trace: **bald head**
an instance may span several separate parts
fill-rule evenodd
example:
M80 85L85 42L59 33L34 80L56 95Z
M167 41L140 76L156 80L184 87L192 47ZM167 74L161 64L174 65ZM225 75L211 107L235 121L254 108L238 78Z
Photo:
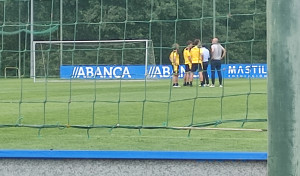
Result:
M218 38L213 38L212 40L212 44L214 44L218 43Z

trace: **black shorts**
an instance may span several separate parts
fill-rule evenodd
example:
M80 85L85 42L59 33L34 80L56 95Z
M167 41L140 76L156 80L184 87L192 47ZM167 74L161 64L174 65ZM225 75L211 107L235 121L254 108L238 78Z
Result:
M189 64L185 64L185 72L190 72L191 70L191 68Z
M198 71L199 72L203 70L203 68L202 63L194 63L193 62L191 71L194 72Z

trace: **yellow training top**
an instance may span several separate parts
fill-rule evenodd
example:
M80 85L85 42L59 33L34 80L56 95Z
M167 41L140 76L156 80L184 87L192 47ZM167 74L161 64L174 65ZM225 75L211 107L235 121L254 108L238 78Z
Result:
M192 60L193 65L195 63L202 63L202 54L203 52L201 48L198 48L198 46L194 46L191 50L190 52Z
M190 57L191 57L190 51L189 48L185 48L183 52L183 53L185 64L191 64L189 58Z
M173 50L170 54L169 58L173 66L174 65L179 65L179 55L177 51L178 50ZM174 61L175 58L175 63Z

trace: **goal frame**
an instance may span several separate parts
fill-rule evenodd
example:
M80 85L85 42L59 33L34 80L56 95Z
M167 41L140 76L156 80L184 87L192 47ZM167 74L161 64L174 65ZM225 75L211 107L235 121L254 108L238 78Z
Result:
M39 44L61 44L62 47L62 44L66 44L83 43L121 43L140 42L145 42L145 76L147 76L148 72L148 54L149 56L148 49L150 48L149 43L153 41L152 40L144 39L138 39L134 40L99 40L81 41L69 41L71 40L65 41L33 41L32 44L32 56L30 66L30 77L33 78L34 82L36 82L36 45ZM60 52L60 67L62 64L62 49Z

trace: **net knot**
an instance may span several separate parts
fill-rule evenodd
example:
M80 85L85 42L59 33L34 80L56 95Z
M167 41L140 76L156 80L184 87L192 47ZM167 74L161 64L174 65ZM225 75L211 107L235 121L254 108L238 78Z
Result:
M223 123L222 122L221 120L217 120L215 124L216 127L218 125Z

